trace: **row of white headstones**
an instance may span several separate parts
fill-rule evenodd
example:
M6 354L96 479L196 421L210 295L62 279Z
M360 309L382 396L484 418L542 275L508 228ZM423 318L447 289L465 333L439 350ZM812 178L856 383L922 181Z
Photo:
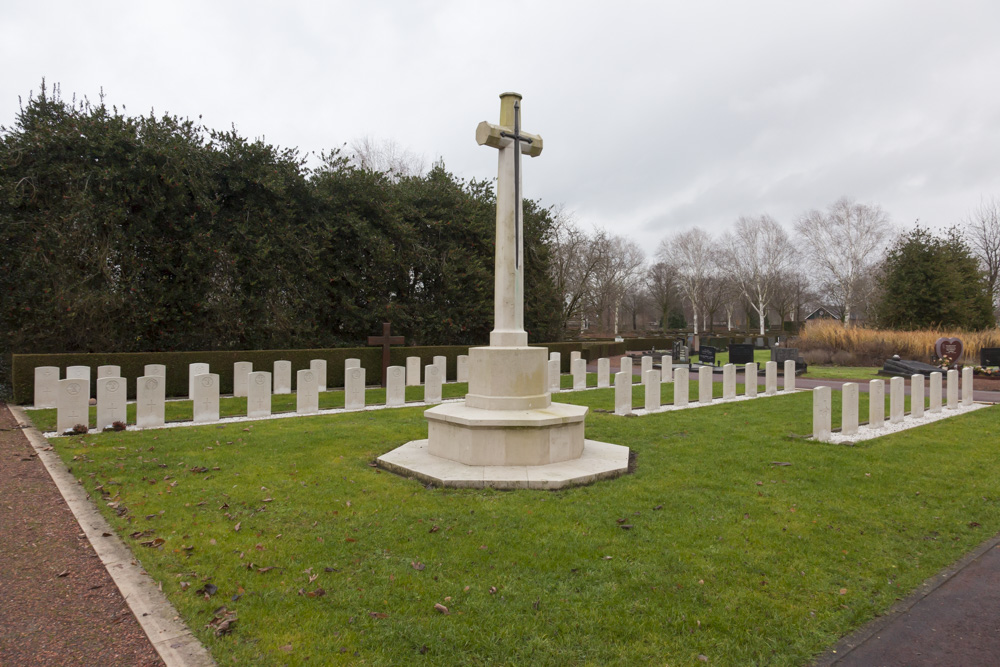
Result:
M34 408L57 408L57 432L62 433L89 423L90 387L90 366L71 366L66 369L66 378L61 380L59 367L35 367ZM104 430L126 420L127 386L119 365L106 365L97 368L97 430ZM136 425L140 428L164 426L166 365L150 364L144 367L144 374L136 379ZM211 373L209 364L191 363L188 369L189 386L188 397L193 403L193 423L219 421L220 382L218 374ZM234 367L234 396L248 398L248 417L259 418L271 415L272 372L253 371L252 362L235 362ZM319 412L319 392L327 390L327 360L311 360L309 368L296 371L296 412L302 414ZM405 385L417 386L421 384L420 357L408 357L406 367L392 366L387 369L386 406L399 406L405 404ZM362 409L365 405L366 372L359 359L345 359L345 409ZM425 403L441 403L441 389L447 370L447 357L436 356L433 363L423 368ZM291 361L281 360L274 362L273 394L291 394ZM460 354L457 365L458 377L467 379L468 357Z
M827 442L832 437L832 393L830 387L818 387L813 390L813 439ZM973 405L973 368L967 366L962 369L960 388L958 370L952 369L947 371L946 407L953 410L958 408L960 401L963 406ZM856 436L859 432L859 388L857 383L846 383L841 387L842 399L841 436ZM885 382L879 378L869 381L869 418L867 426L870 430L882 429L885 424ZM892 377L890 381L889 424L901 424L907 416L904 409L905 381L904 377ZM925 418L925 390L928 379L922 373L911 376L910 386L911 406L909 418L915 420ZM929 414L939 414L942 410L943 373L934 372L929 375L929 405L926 409Z
M57 432L62 433L89 422L90 386L90 368L86 366L67 367L66 379L59 379L60 368L47 366L35 368L35 408L55 407L57 411ZM234 367L234 396L247 396L247 418L265 418L271 415L271 395L291 393L291 361L279 360L274 363L274 372L253 371L252 362L235 362ZM136 378L136 427L153 428L165 425L165 387L166 367L159 363L144 366L144 375ZM127 387L119 366L110 365L97 368L97 431L126 420ZM193 403L193 423L219 421L220 382L218 374L212 373L208 364L194 363L188 367L189 387L188 397ZM327 390L327 361L311 360L310 368L296 371L296 414L306 414L319 412L319 392ZM420 357L408 357L406 366L392 366L387 369L386 406L397 407L405 404L405 386L420 386ZM345 411L365 408L366 373L358 359L346 359L344 370ZM447 372L447 357L437 356L433 363L424 367L424 404L442 402L442 385ZM616 414L631 414L632 358L623 357L616 375ZM641 359L642 377L647 386L646 411L659 410L661 371L653 369L653 357L646 356ZM678 368L665 374L663 382L677 382L676 406L688 405L688 368ZM587 389L586 363L577 351L570 354L574 390ZM699 405L712 401L712 367L702 367L699 371ZM548 367L551 391L560 391L561 353L552 352ZM731 364L723 367L723 400L736 397L735 368ZM597 387L610 387L610 359L598 359ZM766 370L766 394L773 394L777 391L776 364L769 361ZM748 363L746 396L757 396L757 367ZM460 354L457 361L457 381L468 381L468 357ZM786 362L785 390L794 389L794 362ZM671 356L662 356L662 369L672 369Z

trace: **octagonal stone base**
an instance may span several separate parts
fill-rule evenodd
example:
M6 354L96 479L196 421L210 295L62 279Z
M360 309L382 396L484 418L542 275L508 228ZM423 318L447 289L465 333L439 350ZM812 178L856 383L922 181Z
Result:
M413 477L424 482L446 487L462 488L543 489L553 490L619 476L628 471L629 447L585 439L580 458L543 465L497 466L469 465L431 455L426 439L409 442L376 459L380 467L404 476Z
M584 437L584 419L589 409L584 406L551 403L543 409L523 410L489 410L470 407L466 404L442 404L424 412L428 423L429 454L456 461L468 465L499 466L522 465L543 465L577 458L583 453Z

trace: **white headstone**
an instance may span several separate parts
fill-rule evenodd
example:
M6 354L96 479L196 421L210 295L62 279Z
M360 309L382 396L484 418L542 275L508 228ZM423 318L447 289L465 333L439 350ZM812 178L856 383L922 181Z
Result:
M233 389L233 397L246 397L248 393L249 374L253 372L253 366L252 362L242 361L234 362Z
M144 367L144 376L156 376L164 378L166 377L166 366L162 364L146 364Z
M842 395L842 410L841 435L857 435L859 424L859 387L857 383L846 383L841 387Z
M273 365L273 384L274 394L291 394L291 376L292 366L290 361L286 360L276 360Z
M266 417L271 415L272 377L271 372L261 371L250 372L248 378L247 417Z
M645 411L652 412L658 411L661 407L661 393L660 370L650 369L643 373L644 390L645 394L644 403Z
M689 368L674 368L674 405L678 407L683 407L689 404Z
M191 377L193 409L193 422L210 422L219 420L219 400L220 390L218 374L204 373Z
M703 404L707 404L711 402L713 398L713 368L708 366L700 366L698 370L699 394L699 403Z
M559 352L550 352L549 355L549 360L555 360L559 362L561 365L561 353Z
M872 379L869 384L869 429L878 429L882 428L884 424L885 406L885 396L884 381L880 379Z
M745 366L745 371L744 384L745 390L744 392L747 397L756 397L758 393L758 368L756 363L747 363Z
M646 372L653 369L653 359L651 356L643 355L640 362L640 373L642 378L646 378L645 377Z
M889 420L891 424L896 424L902 422L904 417L905 395L905 380L901 377L892 377L890 380L890 416Z
M405 404L405 391L406 369L402 366L391 366L387 368L386 406L401 406Z
M631 357L627 356L623 356L620 360L620 367L619 372L626 373L630 380L630 382L634 382L633 373L633 361Z
M736 398L736 369L734 364L729 363L723 366L723 400L730 400Z
M784 361L783 390L789 392L795 391L796 378L795 373L795 361L790 359Z
M610 360L607 358L599 358L597 368L597 388L605 388L610 387Z
M821 386L813 389L813 439L824 442L829 440L832 432L832 395L830 386Z
M560 361L557 359L551 359L547 362L548 378L548 384L550 392L556 392L560 391Z
M671 383L673 376L673 362L672 355L664 355L661 359L661 378L664 383Z
M947 409L957 409L958 405L959 383L959 374L957 370L953 369L947 371Z
M571 364L575 361L582 358L582 352L580 351L571 351L570 354L570 362Z
M361 362L359 358L346 358L345 361L345 370L352 368L361 368Z
M419 386L421 383L421 357L411 356L406 358L406 386Z
M366 373L364 368L356 367L352 367L345 370L345 408L348 410L358 410L363 409L366 403L366 386L365 377Z
M571 370L574 390L586 389L586 361L581 358L571 360Z
M628 415L632 413L632 378L630 373L620 372L615 375L615 415Z
M86 425L89 429L89 381L83 378L70 378L58 381L57 412L57 432L62 433L73 428L77 425Z
M69 366L66 370L66 379L79 379L84 380L84 387L88 404L89 404L91 385L90 387L91 374L91 370L89 366Z
M314 413L319 411L319 374L315 368L311 367L308 369L301 369L296 372L296 412L300 414ZM321 369L325 370L325 360Z
M57 399L60 376L60 368L52 366L42 366L34 368L34 395L33 404L35 408L57 408Z
M111 426L116 422L126 422L127 418L126 406L127 390L126 380L117 376L108 376L97 379L97 418L96 427L99 432L107 427Z
M97 367L97 379L108 377L121 377L121 369L119 365L103 365Z
M765 395L774 395L777 391L777 363L774 361L767 361L765 364Z
M314 359L310 361L310 369L315 375L318 393L327 391L327 360L323 359Z
M965 366L962 370L961 403L964 405L972 405L973 401L973 368L970 366Z
M440 367L434 364L430 364L425 367L424 372L424 401L427 403L440 403L442 399L442 384L443 382Z
M189 391L188 396L193 399L194 395L195 381L196 376L210 373L209 364L203 363L191 363L189 366Z
M923 418L925 407L925 376L922 374L914 374L911 378L911 416L916 419Z
M933 372L930 374L929 407L929 413L940 413L942 404L942 374L939 372Z
M163 426L165 422L165 376L147 375L136 379L136 425L140 428L149 428Z
M456 382L469 382L469 355L458 355L456 359Z
M447 356L434 356L433 361L434 365L440 369L441 377L441 382L446 384L447 380Z

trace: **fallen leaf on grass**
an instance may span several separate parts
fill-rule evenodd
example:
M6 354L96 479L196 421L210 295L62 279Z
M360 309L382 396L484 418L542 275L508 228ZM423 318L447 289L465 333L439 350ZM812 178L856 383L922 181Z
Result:
M260 573L265 573L272 570L276 568L276 566L268 566L270 567L265 567L257 568L257 572Z
M436 525L434 525L428 532L430 533L434 533L439 531L439 527Z
M411 567L417 571L421 571L425 569L425 565L423 563L419 562L411 562Z
M383 619L388 617L388 614L380 612L369 612L369 616L373 618L379 619Z
M218 588L215 584L207 583L201 588L195 591L196 594L203 595L207 598L218 592Z
M293 648L291 644L290 644L280 647L280 650L291 653L293 650Z
M234 530L235 532L239 532L241 527L241 522L236 522L238 523L234 526Z
M65 570L56 575L56 576L61 578L62 577L67 577L70 572L69 570Z
M437 611L443 614L447 615L450 613L447 607L439 603L435 603L434 608Z
M846 595L848 591L846 588L842 588L839 590L839 594L842 595Z
M215 636L220 636L228 633L232 631L234 625L237 620L237 614L233 611L229 611L223 606L215 612L214 619L204 626L214 630Z
M165 542L165 538L155 538L155 539L139 543L143 546L154 548L158 548L162 546Z

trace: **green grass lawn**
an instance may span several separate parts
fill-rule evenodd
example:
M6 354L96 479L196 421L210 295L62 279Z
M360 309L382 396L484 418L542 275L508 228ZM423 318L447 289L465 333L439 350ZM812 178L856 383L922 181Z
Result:
M717 665L805 665L839 637L866 622L1000 528L1000 467L995 454L1000 418L996 407L851 446L818 444L796 437L811 430L811 395L807 392L636 418L612 417L613 389L558 395L559 401L589 405L587 437L630 446L635 454L635 472L619 479L555 492L439 489L377 470L371 461L406 441L427 436L423 407L53 439L52 444L220 664L505 664L518 665L697 664L701 654ZM230 634L217 637L205 626L222 606L239 616ZM664 400L672 399L672 385L662 386ZM635 387L634 404L641 405L642 387Z

